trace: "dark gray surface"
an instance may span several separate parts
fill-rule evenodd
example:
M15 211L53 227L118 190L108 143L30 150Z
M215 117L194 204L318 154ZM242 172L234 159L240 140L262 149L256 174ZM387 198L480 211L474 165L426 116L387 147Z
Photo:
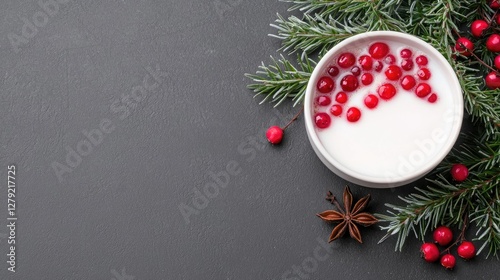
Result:
M282 125L297 111L286 105L277 109L258 103L246 89L245 72L254 72L258 64L279 47L279 42L265 35L274 31L269 25L279 12L285 15L288 5L277 1L252 1L232 0L192 1L114 0L110 1L73 1L59 5L59 10L34 32L16 49L9 40L12 34L23 35L24 18L31 20L40 9L36 1L7 1L0 11L0 91L1 148L0 221L1 279L387 279L472 278L495 279L499 272L497 261L480 258L467 263L459 260L455 272L447 272L437 264L426 264L418 256L419 243L413 239L402 253L393 252L395 239L376 245L384 233L373 228L363 229L364 246L348 238L330 245L327 258L311 264L321 240L326 240L333 227L314 216L331 206L322 199L327 189L340 194L346 182L336 177L320 162L309 145L301 119L288 130L284 144L276 148L264 143L263 132L270 124ZM17 164L17 273L7 272L6 186L7 164ZM109 131L96 138L92 150L58 179L53 168L54 162L65 164L68 151L89 142L83 132L98 129L104 120ZM185 219L178 207L193 207L197 192L213 181L211 172L220 175L228 166L236 175L229 175L227 185L205 201L197 200L199 210ZM386 202L398 202L397 196L411 191L411 186L394 190L371 190L351 185L356 198L371 192L373 200L369 210L381 212ZM155 83L150 73L158 68L167 74L156 76L159 86L134 99L134 94L144 82ZM312 267L301 275L288 273L304 262ZM328 251L320 249L321 258Z

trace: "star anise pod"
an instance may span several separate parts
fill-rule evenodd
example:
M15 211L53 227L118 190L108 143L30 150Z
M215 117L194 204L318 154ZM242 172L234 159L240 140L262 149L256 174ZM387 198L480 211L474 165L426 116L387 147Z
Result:
M369 202L370 198L369 194L361 199L352 207L353 201L352 194L348 186L346 186L343 195L344 210L330 191L325 198L337 207L339 211L333 210L328 210L316 215L325 221L340 222L333 230L329 238L329 243L343 236L345 232L349 229L350 236L362 244L362 238L357 225L361 225L366 227L376 223L379 221L371 214L363 211Z

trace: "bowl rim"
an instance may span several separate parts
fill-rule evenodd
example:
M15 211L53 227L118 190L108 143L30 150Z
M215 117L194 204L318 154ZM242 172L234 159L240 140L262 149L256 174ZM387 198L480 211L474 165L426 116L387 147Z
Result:
M323 56L315 67L309 79L304 98L305 125L309 140L314 147L315 152L334 167L333 169L326 164L333 172L343 178L354 178L354 181L366 182L367 187L371 183L378 184L390 184L397 187L398 182L408 183L423 176L436 167L446 156L450 152L459 136L462 124L464 106L463 101L462 88L454 70L442 54L429 44L416 36L404 33L393 31L371 31L352 36L335 45ZM325 66L337 53L346 48L348 45L365 40L369 42L375 41L377 37L393 38L397 37L399 41L404 40L411 41L418 46L419 49L425 53L430 54L438 59L438 64L442 65L447 73L444 75L452 79L448 82L451 94L458 96L452 98L455 101L452 107L455 111L451 129L446 141L443 145L441 150L437 154L421 167L417 168L415 172L410 172L402 176L397 176L396 178L386 177L376 177L363 174L344 166L331 155L329 153L322 144L317 134L313 121L312 112L314 96L314 91L316 82ZM339 175L337 172L344 173Z

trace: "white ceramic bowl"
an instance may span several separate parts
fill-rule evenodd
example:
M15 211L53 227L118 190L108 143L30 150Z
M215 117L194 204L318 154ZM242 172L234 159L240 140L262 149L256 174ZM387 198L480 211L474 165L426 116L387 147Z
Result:
M419 179L437 166L450 151L457 139L461 128L463 115L463 100L461 87L454 71L444 57L429 44L414 36L398 32L384 31L376 31L357 35L349 38L336 45L322 58L312 73L305 96L305 121L307 133L311 144L318 157L327 167L340 177L359 185L376 188L386 188L404 185ZM395 98L387 101L380 99L376 109L363 108L363 96L377 90L373 88L379 86L386 67L375 79L372 85L360 88L352 93L344 107L355 106L362 108L362 117L357 123L348 123L345 117L345 111L339 118L331 115L332 122L329 128L323 129L316 128L313 116L320 110L315 100L319 93L316 87L319 78L326 75L326 69L337 61L338 56L344 52L354 53L357 57L368 52L368 46L375 42L386 42L391 48L391 53L397 56L401 48L407 47L414 51L413 59L418 54L424 54L429 60L428 67L432 74L431 78L428 82L439 96L437 103L431 103L409 91L399 88ZM336 86L330 97L335 103L335 93L340 90L339 82L342 76L342 72L335 81Z

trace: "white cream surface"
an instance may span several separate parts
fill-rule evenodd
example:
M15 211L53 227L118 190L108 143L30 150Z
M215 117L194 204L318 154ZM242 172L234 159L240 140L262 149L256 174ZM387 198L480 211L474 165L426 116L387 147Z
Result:
M431 79L425 82L432 86L432 93L438 94L438 100L434 103L427 102L427 98L418 98L413 90L407 91L401 88L398 82L392 82L397 88L397 94L391 99L387 101L379 98L379 105L373 109L368 109L363 102L364 98L370 93L378 96L377 89L381 84L388 82L383 72L379 73L371 71L375 78L374 82L368 86L362 86L354 92L349 94L349 101L343 105L343 114L338 117L332 116L331 126L325 129L316 129L320 141L329 154L344 167L358 174L375 178L387 179L403 177L422 169L442 150L452 131L453 123L457 121L457 114L452 96L447 91L448 86L444 73L444 68L434 61L433 57L425 54L429 60L427 67L432 73ZM361 119L354 123L347 121L345 114L348 108L353 106L359 108L362 114ZM396 42L390 42L391 52L397 59L397 65L400 61L399 54L400 50L407 47ZM335 94L341 90L339 82L345 73L341 73L336 80L336 86L331 96L334 101ZM413 71L403 71L403 75L412 74L416 78L417 84L421 82L415 74L419 67L415 63ZM315 107L314 112L328 112L330 106L325 107ZM413 52L413 59L422 53L414 48L410 48ZM366 49L355 53L356 57L368 53Z

